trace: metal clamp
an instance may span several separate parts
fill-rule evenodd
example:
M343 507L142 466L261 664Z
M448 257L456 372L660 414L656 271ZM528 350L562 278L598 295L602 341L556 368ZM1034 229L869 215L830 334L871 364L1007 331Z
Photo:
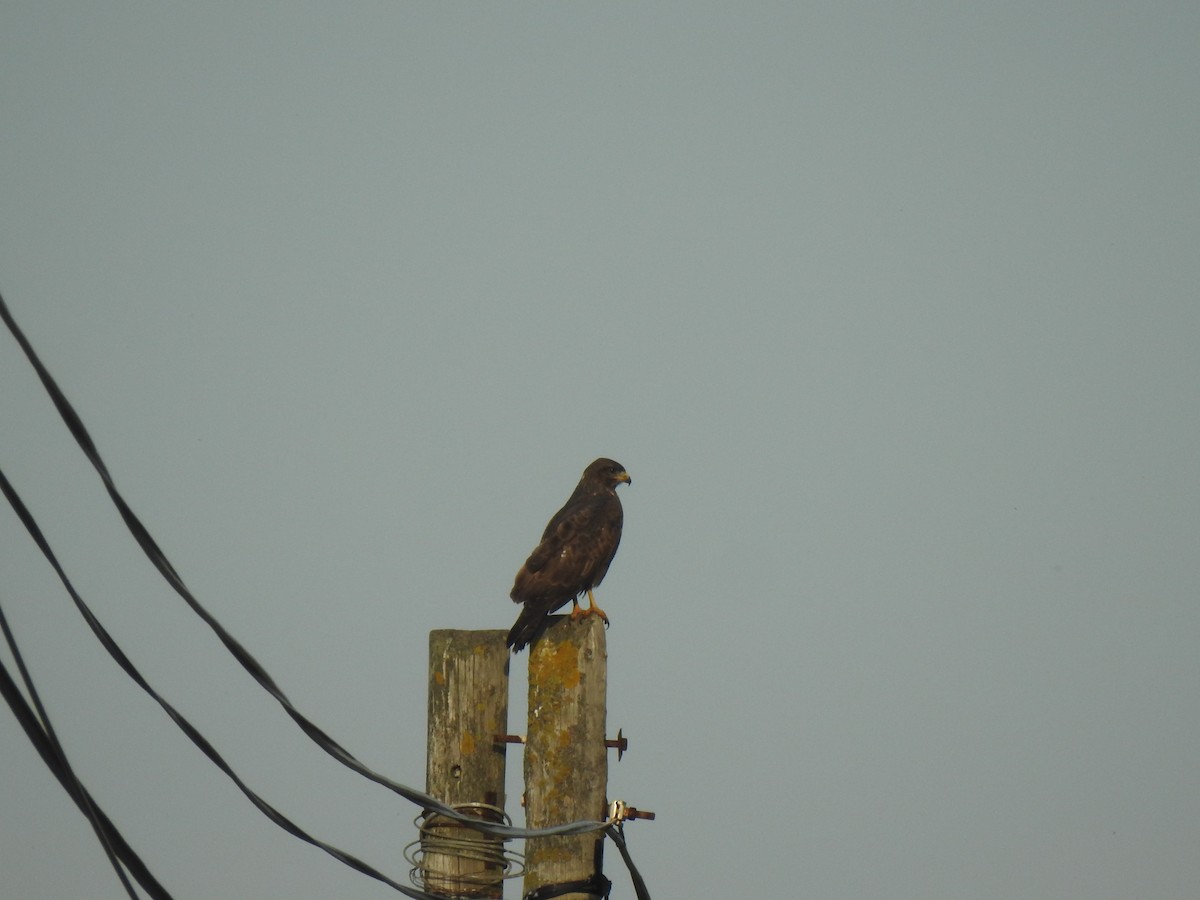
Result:
M617 800L610 803L608 817L613 824L620 824L627 820L641 819L646 820L653 820L657 817L653 811L641 810L628 805L625 801Z

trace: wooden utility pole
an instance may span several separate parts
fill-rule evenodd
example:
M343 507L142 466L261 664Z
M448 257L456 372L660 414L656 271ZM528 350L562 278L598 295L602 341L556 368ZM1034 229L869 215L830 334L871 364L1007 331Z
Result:
M428 704L427 793L453 807L491 821L499 821L505 802L505 745L494 738L507 732L509 655L503 630L464 631L436 630L430 633ZM421 834L423 879L426 891L456 897L501 898L503 889L503 842L447 818L427 815Z
M529 651L528 728L524 758L526 823L531 828L542 828L582 820L603 820L606 814L607 750L605 746L607 657L604 624L593 616L581 622L569 622L565 616L557 616ZM529 839L526 845L525 893L541 886L588 880L602 871L603 833L598 831L582 835ZM590 900L592 893L570 893L563 896L571 900Z

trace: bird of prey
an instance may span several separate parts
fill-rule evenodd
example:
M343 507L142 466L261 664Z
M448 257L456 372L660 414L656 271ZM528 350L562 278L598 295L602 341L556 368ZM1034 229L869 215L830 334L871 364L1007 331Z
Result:
M631 484L631 479L623 466L610 458L598 458L588 466L567 502L550 520L539 543L518 572L510 595L513 602L525 604L507 638L507 645L517 653L537 637L549 615L570 601L573 605L571 619L576 620L589 615L599 615L607 625L608 617L595 603L592 589L601 583L617 550L622 530L623 510L615 488L622 483ZM588 609L580 608L578 598L586 592L589 602Z

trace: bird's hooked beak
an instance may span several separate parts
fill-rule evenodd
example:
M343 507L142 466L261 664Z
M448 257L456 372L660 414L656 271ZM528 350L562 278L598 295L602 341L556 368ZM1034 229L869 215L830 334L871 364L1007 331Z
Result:
M616 478L618 482L622 482L630 485L632 484L632 480L628 473L623 471L617 475Z

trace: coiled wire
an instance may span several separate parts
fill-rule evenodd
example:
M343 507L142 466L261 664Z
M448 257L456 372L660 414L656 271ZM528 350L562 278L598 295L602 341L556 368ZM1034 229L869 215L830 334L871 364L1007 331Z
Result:
M506 879L524 876L524 855L504 847L505 839L486 834L433 811L423 810L414 820L419 838L404 847L404 857L411 867L409 875L411 883L423 890L456 897L470 898L488 895ZM451 806L455 812L500 825L511 826L511 818L500 808L486 803L472 802Z

